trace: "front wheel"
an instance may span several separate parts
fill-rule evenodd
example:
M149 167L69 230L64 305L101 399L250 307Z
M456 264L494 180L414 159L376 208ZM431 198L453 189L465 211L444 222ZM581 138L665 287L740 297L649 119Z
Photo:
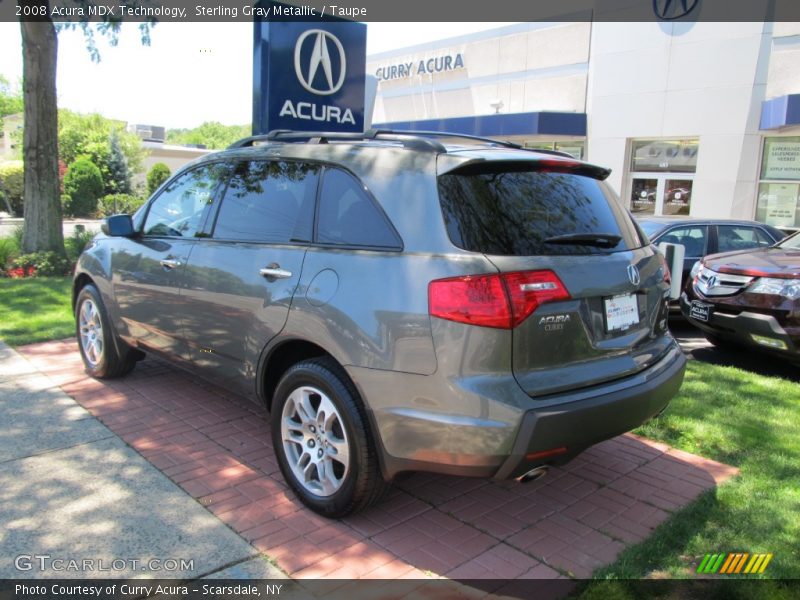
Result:
M117 337L112 328L98 290L94 285L88 284L82 288L78 295L75 314L76 322L76 331L80 353L87 373L94 377L103 379L120 377L128 373L134 368L139 356L137 351L129 347Z
M344 372L331 358L321 358L301 362L291 367L283 376L276 389L272 409L272 437L276 456L284 478L306 505L323 516L334 518L344 516L369 506L381 496L387 485L382 479L375 451L375 446L364 408L352 383Z

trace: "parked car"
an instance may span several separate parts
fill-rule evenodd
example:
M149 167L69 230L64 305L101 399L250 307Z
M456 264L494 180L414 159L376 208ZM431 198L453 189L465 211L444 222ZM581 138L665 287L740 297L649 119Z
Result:
M271 413L271 433L277 459L286 480L308 506L326 516L340 516L370 505L396 473L423 471L466 476L531 479L598 442L629 430L662 412L681 385L686 359L667 329L668 268L603 181L610 171L558 154L524 150L512 144L473 138L373 131L362 135L277 133L241 141L225 151L203 157L172 176L134 216L110 216L101 234L79 259L74 280L74 301L79 347L88 374L101 378L125 375L145 353L164 357L262 402Z
M754 221L722 219L699 219L680 217L647 216L637 218L638 223L653 243L657 245L662 242L683 245L685 250L682 277L682 282L687 281L693 265L701 258L709 254L770 246L785 237L785 233L775 227Z
M780 356L800 362L800 234L796 234L772 247L748 251L731 252L709 256L698 262L692 269L692 278L681 297L681 309L689 322L701 329L712 343L719 345L733 342L772 352Z

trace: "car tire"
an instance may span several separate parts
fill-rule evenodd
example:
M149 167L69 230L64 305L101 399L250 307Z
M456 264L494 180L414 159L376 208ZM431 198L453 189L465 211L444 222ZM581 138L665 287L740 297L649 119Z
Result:
M79 292L75 306L76 333L80 352L86 371L90 376L100 379L108 379L121 377L131 372L142 355L136 350L131 348L117 336L111 325L99 292L93 284L87 284Z
M388 487L381 475L376 452L374 438L360 397L349 377L334 360L326 357L299 362L288 369L279 382L275 392L271 413L271 429L273 444L278 463L285 479L304 504L319 514L329 518L337 518L362 510L379 499Z

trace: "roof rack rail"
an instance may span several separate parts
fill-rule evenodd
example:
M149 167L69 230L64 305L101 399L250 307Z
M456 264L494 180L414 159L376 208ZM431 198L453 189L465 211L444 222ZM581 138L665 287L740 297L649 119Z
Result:
M513 142L491 138L466 134L436 131L413 130L370 129L363 133L303 131L277 129L265 134L257 135L244 138L230 145L229 149L249 147L259 142L278 141L304 141L317 144L326 144L332 141L349 141L382 140L402 143L405 148L442 153L447 151L446 147L440 142L434 138L450 138L470 140L511 149L517 149L571 158L575 157L565 152L545 149L527 148Z
M363 133L303 131L283 130L273 130L266 134L257 135L244 138L230 145L228 149L242 148L253 146L258 142L277 141L304 141L317 144L326 144L332 141L359 141L381 139L381 140L397 142L408 148L436 152L446 152L446 148L439 142L421 136L407 135L403 132L395 132L371 129Z

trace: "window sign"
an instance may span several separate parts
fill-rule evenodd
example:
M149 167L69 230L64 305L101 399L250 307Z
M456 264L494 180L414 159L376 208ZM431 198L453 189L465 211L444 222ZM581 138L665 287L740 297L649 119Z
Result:
M790 138L766 138L762 167L761 179L795 179L800 180L800 138L794 137Z
M769 225L780 227L796 227L798 206L798 192L800 188L800 184L764 183L760 187L757 219Z
M696 138L687 140L635 140L632 145L631 162L631 171L638 172L669 172L692 173L696 171L699 142Z

